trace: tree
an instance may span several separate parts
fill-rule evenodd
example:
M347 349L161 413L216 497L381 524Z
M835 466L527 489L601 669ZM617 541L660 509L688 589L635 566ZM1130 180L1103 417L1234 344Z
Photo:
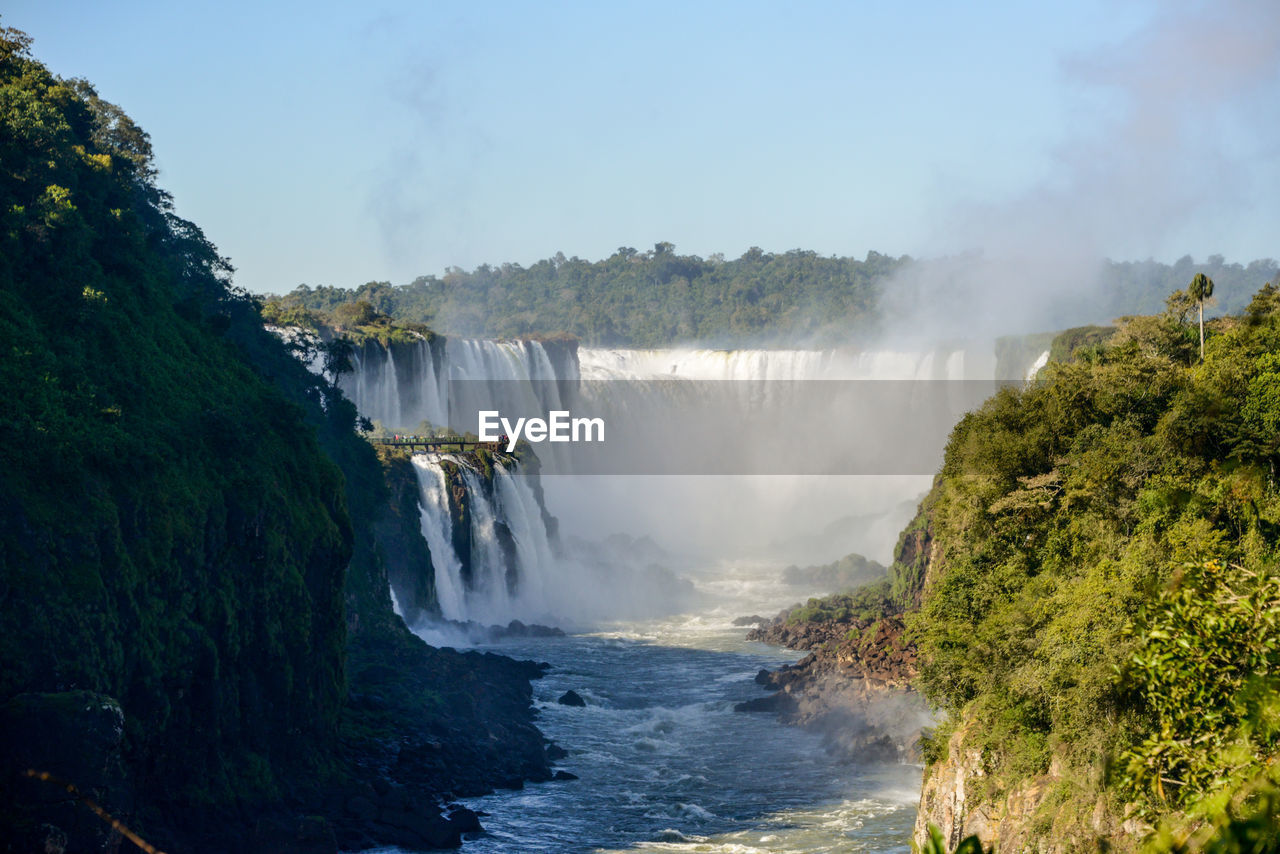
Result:
M1214 288L1214 282L1202 272L1196 274L1187 289L1187 294L1198 304L1200 339L1200 355L1202 363L1204 358L1204 336L1203 309L1206 301L1212 296Z
M354 361L355 347L349 339L340 336L320 345L320 349L324 374L330 378L331 388L336 389L341 375L355 371Z

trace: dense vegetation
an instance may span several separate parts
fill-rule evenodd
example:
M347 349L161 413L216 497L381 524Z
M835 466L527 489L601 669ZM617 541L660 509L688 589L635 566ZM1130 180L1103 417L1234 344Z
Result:
M528 720L529 668L503 659L428 650L391 611L387 566L431 577L416 515L393 505L377 454L355 433L356 411L338 390L308 369L265 327L257 300L231 286L231 268L194 224L177 217L170 197L157 187L148 135L84 81L58 79L30 55L25 34L0 28L0 391L0 760L0 826L5 850L44 850L46 842L82 850L105 841L110 829L87 810L21 778L13 764L36 754L76 770L61 770L152 840L177 850L322 850L336 838L349 848L457 835L430 811L439 792L486 792L495 784L546 775L541 738ZM423 814L383 805L376 824L345 807L352 791L377 799L374 776L421 801ZM435 594L427 585L417 598L428 609ZM123 723L123 742L111 734L115 713ZM395 765L416 750L427 758ZM51 830L45 810L61 810Z
M360 301L397 320L423 322L447 334L495 337L521 337L564 334L595 344L657 347L677 342L727 343L733 341L842 341L852 332L873 329L879 288L886 278L908 261L869 252L866 259L823 257L810 250L771 254L754 247L734 261L677 254L672 243L660 243L647 253L624 247L608 258L594 262L557 255L526 268L513 264L483 265L470 272L451 268L443 277L423 276L402 287L374 281L353 289L301 286L277 300L282 309L303 308L333 313Z
M228 286L229 268L195 226L175 216L169 198L155 186L148 136L83 81L60 81L27 55L25 37L9 30L0 35L0 336L0 383L7 404L0 413L0 572L4 580L4 607L0 611L0 696L84 687L120 699L137 763L146 776L185 782L175 794L199 803L227 799L232 792L272 794L279 783L273 769L317 760L313 744L333 734L343 689L343 579L353 542L340 471L322 456L314 427L280 389L260 379L244 353L268 354L252 299ZM198 745L186 741L196 730L207 735Z
M818 619L880 607L882 614L904 613L922 659L921 690L946 713L946 722L925 747L933 762L944 756L952 726L971 720L989 773L977 782L979 799L998 803L1011 788L1056 766L1056 786L1038 819L1045 834L1088 839L1099 798L1115 817L1139 816L1161 830L1151 843L1160 849L1236 850L1229 839L1277 840L1277 827L1265 820L1280 783L1273 761L1280 753L1280 492L1280 290L1268 283L1252 296L1243 313L1209 322L1204 361L1200 360L1198 328L1186 292L1171 295L1161 315L1121 318L1115 327L1086 327L1061 333L1052 344L1053 360L1033 385L1005 389L954 427L940 476L899 543L898 559L885 579L848 593L809 602L791 618Z
M515 264L483 265L469 272L454 267L442 276L421 276L405 286L373 281L355 288L300 286L288 294L267 300L268 312L280 321L312 326L318 317L351 328L381 313L400 322L424 323L446 334L494 337L571 336L592 345L651 347L698 343L708 346L783 345L835 346L874 333L885 321L883 299L896 274L916 263L906 256L897 259L871 252L863 261L796 250L774 255L755 248L732 260L676 254L673 244L661 243L645 253L625 246L608 258L593 262L558 254L526 268ZM1184 287L1198 269L1219 283L1222 311L1242 311L1244 298L1277 274L1276 261L1264 260L1241 266L1214 255L1198 266L1187 256L1171 265L1154 262L1104 264L1096 296L1083 297L1073 309L1082 319L1105 321L1118 315L1160 312L1169 291Z
M1280 541L1280 492L1275 481L1280 439L1280 290L1265 284L1242 314L1212 321L1203 363L1184 295L1175 294L1163 315L1123 318L1116 328L1071 330L1054 343L1056 359L1031 387L1005 389L955 426L944 466L913 527L927 529L931 544L927 566L896 564L889 583L918 591L919 608L908 597L894 597L890 610L913 610L910 625L922 656L921 688L947 713L950 724L975 719L989 767L986 798L998 798L1018 781L1047 772L1052 758L1061 770L1044 829L1084 832L1099 796L1119 815L1136 813L1165 828L1164 845L1172 846L1194 827L1226 826L1270 798L1277 781L1272 763L1280 746ZM929 745L939 759L948 735L946 726ZM878 586L858 598L883 596Z

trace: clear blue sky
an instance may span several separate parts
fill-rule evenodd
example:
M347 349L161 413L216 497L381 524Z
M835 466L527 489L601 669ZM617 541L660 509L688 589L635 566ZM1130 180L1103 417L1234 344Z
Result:
M33 53L59 75L86 77L151 133L164 188L238 268L237 283L256 292L286 291L299 283L349 285L506 261L527 264L558 251L591 259L669 239L682 252L736 256L750 246L863 256L869 250L927 255L967 248L1015 252L1067 237L1084 250L1125 258L1220 254L1242 261L1280 254L1280 3L1260 2L858 2L547 2L259 3L103 2L10 0L1 20L34 36Z

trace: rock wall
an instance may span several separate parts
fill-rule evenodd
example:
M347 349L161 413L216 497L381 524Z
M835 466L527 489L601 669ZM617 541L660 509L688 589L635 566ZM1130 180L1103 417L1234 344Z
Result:
M977 835L985 846L1003 854L1034 852L1041 854L1074 854L1085 851L1133 852L1150 829L1135 819L1118 817L1102 796L1090 793L1092 788L1055 755L1046 774L1014 780L993 779L985 752L973 745L983 722L971 716L958 726L948 740L945 756L926 769L913 835L914 845L924 846L930 824L939 828L950 849L970 835Z

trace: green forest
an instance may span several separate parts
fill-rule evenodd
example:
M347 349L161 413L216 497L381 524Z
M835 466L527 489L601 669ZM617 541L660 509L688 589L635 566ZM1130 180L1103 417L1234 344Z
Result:
M1053 789L1036 819L1044 836L1094 850L1100 838L1091 823L1100 802L1116 820L1136 820L1156 830L1150 850L1275 851L1280 831L1270 819L1280 785L1274 760L1280 753L1280 507L1280 289L1268 283L1253 294L1242 313L1209 320L1203 357L1188 292L1175 292L1162 314L1125 318L1113 329L1063 333L1054 344L1055 358L1028 387L1004 389L953 428L941 472L904 537L923 535L930 546L908 564L896 563L885 580L806 606L796 619L827 619L844 612L905 613L923 664L918 686L946 721L925 742L927 761L944 760L952 734L963 727L966 749L979 749L988 772L976 796L982 803L999 804L1018 784L1053 772ZM1264 847L1231 847L1252 838Z
M812 251L794 250L774 255L753 247L737 259L676 254L674 244L664 242L645 252L624 246L607 259L588 261L559 253L525 268L517 264L483 265L470 272L453 267L442 276L422 276L405 285L371 281L355 288L301 285L283 296L265 298L269 312L285 321L301 312L375 312L403 323L423 323L444 334L502 338L570 336L590 345L652 348L695 343L710 347L747 346L833 346L871 337L887 321L884 297L898 275L915 265L945 267L946 260L921 261L871 252L863 259L821 256ZM1200 265L1187 256L1171 265L1154 261L1105 263L1099 272L1098 301L1074 308L1091 321L1105 323L1117 316L1161 312L1166 294L1185 286L1197 270L1217 281L1222 297L1217 311L1239 312L1252 292L1277 276L1277 263L1267 258L1243 266L1213 255Z
M543 742L529 715L528 668L426 647L391 612L387 567L424 561L413 477L401 460L382 459L356 434L356 409L326 380L309 372L263 323L334 322L385 342L407 335L566 336L594 344L836 343L879 327L885 287L915 260L870 253L864 260L752 249L736 260L679 255L669 242L592 262L558 255L527 268L512 264L348 289L304 286L266 303L232 285L230 264L159 186L149 136L85 81L60 79L32 57L24 34L0 29L0 517L0 751L11 765L19 723L84 756L111 755L79 781L154 839L184 850L291 850L270 833L273 821L355 848L398 842L352 809L352 791L386 817L370 768L419 796L472 793L550 776ZM1280 289L1274 260L1235 265L1216 255L1205 261L1107 263L1098 325L1057 335L1051 361L1032 384L1004 389L953 428L941 472L904 535L930 545L877 582L796 611L795 621L903 614L923 662L919 688L945 719L924 744L928 762L944 762L952 736L967 726L989 772L975 796L995 804L1022 781L1056 771L1039 822L1044 836L1097 843L1096 812L1153 829L1151 850L1276 850L1280 790ZM4 768L0 821L14 850L37 837L49 799ZM121 721L118 745L95 745L81 718L104 710ZM1217 284L1202 347L1198 316L1205 294L1198 272ZM104 838L99 820L70 801L86 838ZM804 571L870 574L871 563L850 561Z
M157 846L184 851L270 851L448 844L461 832L446 819L383 807L377 825L343 807L353 792L377 800L369 779L389 777L428 804L444 792L488 792L499 782L549 776L541 736L530 722L528 668L495 656L482 661L428 648L392 613L387 564L428 561L417 514L392 505L391 469L356 432L356 410L337 388L309 371L263 323L259 302L231 284L231 268L197 226L177 215L171 197L158 186L149 135L85 81L60 79L30 55L26 34L0 27L0 391L0 802L4 850L114 850L121 842L107 822L59 788L66 782ZM430 751L432 760L396 772L386 755L390 751ZM58 785L22 776L27 768L56 776Z

